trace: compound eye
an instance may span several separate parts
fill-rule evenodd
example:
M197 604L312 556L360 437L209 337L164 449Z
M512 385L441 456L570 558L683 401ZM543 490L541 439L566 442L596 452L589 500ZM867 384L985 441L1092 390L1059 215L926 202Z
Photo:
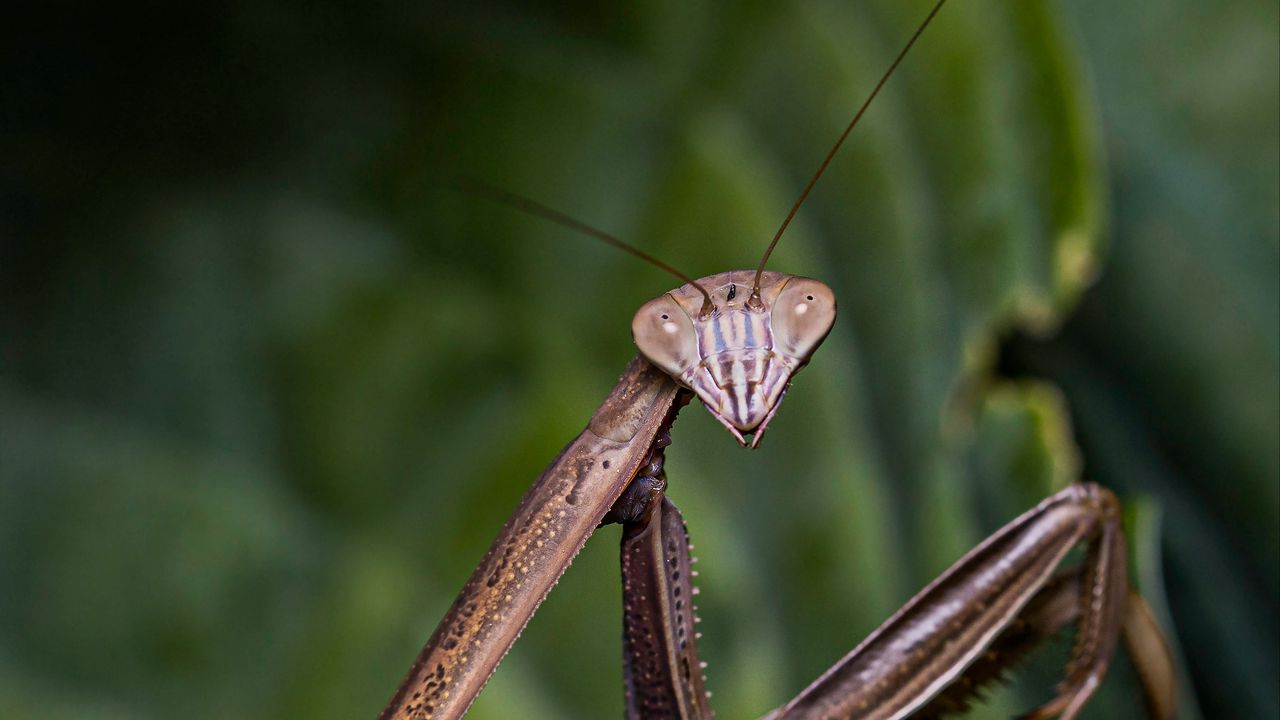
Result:
M790 278L774 302L770 319L774 342L774 349L802 361L806 359L825 338L834 323L836 308L834 294L829 287L818 281L806 278Z
M645 303L635 315L632 322L633 338L640 351L654 364L677 380L698 363L697 340L693 322L681 307L667 294Z

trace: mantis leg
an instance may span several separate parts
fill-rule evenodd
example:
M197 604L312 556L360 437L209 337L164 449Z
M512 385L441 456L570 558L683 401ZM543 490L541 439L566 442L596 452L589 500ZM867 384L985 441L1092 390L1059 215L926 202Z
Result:
M1094 484L1080 484L1053 495L991 536L930 584L854 650L787 705L769 715L769 720L804 718L935 718L964 712L980 687L995 681L1036 646L1072 623L1078 630L1067 671L1055 698L1026 716L1075 718L1103 679L1122 632L1144 688L1150 716L1162 720L1174 718L1174 668L1162 636L1144 602L1128 586L1118 504L1112 492ZM628 491L631 518L623 518L624 635L628 718L702 718L710 716L693 633L688 542L678 511L662 494L666 482L659 476L647 485L636 483ZM1079 543L1087 547L1085 563L1067 570L1056 570L1063 558Z
M712 717L701 664L696 649L695 612L687 534L683 520L674 504L663 496L645 522L626 525L622 545L622 570L624 585L624 668L627 718L682 718L699 719ZM670 628L665 633L653 628Z
M698 592L691 584L694 575L686 526L676 506L664 495L665 483L660 452L650 456L652 461L644 473L637 476L606 517L606 522L622 522L621 565L623 584L623 641L626 717L630 720L645 718L703 719L711 717L702 664L697 655L693 596ZM654 442L659 451L670 441L664 433Z
M663 373L641 358L635 359L593 417L586 429L561 452L521 501L426 644L381 715L379 720L453 720L462 716L544 598L613 504L654 453L655 438L668 428L687 396Z
M965 711L980 689L1001 679L1005 673L1036 647L1079 619L1084 566L1078 566L1058 573L1031 599L1014 620L964 673L911 717L920 720L953 716ZM1170 720L1176 716L1176 679L1172 659L1163 635L1148 606L1141 596L1130 590L1126 601L1122 635L1143 689L1148 718Z
M1176 717L1177 699L1177 676L1167 641L1149 606L1141 596L1130 590L1123 628L1123 637L1128 653L1143 687L1149 716L1163 720L1171 720Z
M1129 619L1133 607L1127 579L1124 543L1117 500L1109 490L1093 484L1076 484L1056 493L994 534L936 579L849 654L770 718L900 718L919 713L924 716L960 711L976 686L995 678L1010 661L1070 621L1077 625L1077 635L1064 679L1052 700L1027 714L1027 718L1076 718L1104 678L1123 625L1134 623L1136 635L1154 646L1159 634L1154 624ZM1150 695L1159 696L1147 702L1160 717L1172 717L1171 686L1160 678L1172 678L1167 651L1162 659L1149 652L1137 661ZM1084 564L1071 574L1055 576L1055 569L1074 546L1084 543L1088 551Z

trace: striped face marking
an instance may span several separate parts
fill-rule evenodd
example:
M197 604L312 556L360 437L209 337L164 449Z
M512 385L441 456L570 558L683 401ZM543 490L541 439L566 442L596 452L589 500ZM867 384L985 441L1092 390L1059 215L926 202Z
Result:
M708 318L699 318L704 298L692 285L685 285L645 304L637 313L632 324L634 340L642 353L653 363L698 395L707 409L734 435L742 446L757 447L792 378L826 336L834 321L836 305L832 290L817 280L767 271L761 277L761 309L747 307L755 271L730 271L698 280L711 294L716 308Z

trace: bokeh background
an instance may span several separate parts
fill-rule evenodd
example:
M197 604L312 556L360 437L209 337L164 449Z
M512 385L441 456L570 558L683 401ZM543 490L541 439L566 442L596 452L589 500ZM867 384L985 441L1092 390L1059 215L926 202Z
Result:
M361 718L376 714L527 484L588 419L630 358L629 315L676 282L627 256L548 224L441 188L461 173L533 197L645 247L695 276L753 264L803 182L928 7L917 0L772 3L309 3L263 0L171 5L130 1L30 5L6 20L0 38L0 718ZM1169 628L1185 672L1185 718L1278 717L1280 582L1280 50L1274 1L1133 3L965 0L947 5L841 153L776 254L771 268L823 278L837 290L842 315L827 343L800 377L759 451L741 451L697 404L685 410L668 456L670 493L686 514L701 563L703 652L720 717L754 717L792 696L972 544L1056 488L1082 476L1113 487L1128 505L1134 577ZM622 713L616 527L591 541L475 705L474 718L610 718ZM1066 657L1066 638L1047 649L974 716L1003 717L1045 699ZM1140 706L1131 670L1122 655L1087 718L1130 718Z

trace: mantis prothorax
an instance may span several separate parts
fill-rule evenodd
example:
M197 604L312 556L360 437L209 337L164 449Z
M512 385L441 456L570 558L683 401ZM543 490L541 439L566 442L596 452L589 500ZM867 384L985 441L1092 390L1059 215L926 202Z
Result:
M629 718L710 718L694 630L689 548L683 519L666 494L663 454L676 413L694 394L743 447L758 446L792 379L831 330L837 308L833 292L817 280L763 270L770 253L809 192L877 92L945 0L939 1L872 92L796 201L756 269L717 273L686 284L643 305L632 320L633 335L640 351L582 433L568 444L521 500L381 714L383 719L461 718L539 605L596 527L615 521L624 525L622 545L626 711ZM1041 641L1071 623L1078 629L1070 660L1055 697L1027 716L1075 718L1101 683L1121 635L1127 642L1153 718L1174 717L1174 672L1161 632L1140 598L1129 589L1118 501L1108 489L1082 482L1054 494L1008 524L954 564L799 695L767 716L771 718L874 718L929 717L963 711L974 692ZM508 204L596 236L645 258L642 252L534 202L495 191L482 191ZM1062 560L1079 544L1087 549L1080 566L1060 571Z

